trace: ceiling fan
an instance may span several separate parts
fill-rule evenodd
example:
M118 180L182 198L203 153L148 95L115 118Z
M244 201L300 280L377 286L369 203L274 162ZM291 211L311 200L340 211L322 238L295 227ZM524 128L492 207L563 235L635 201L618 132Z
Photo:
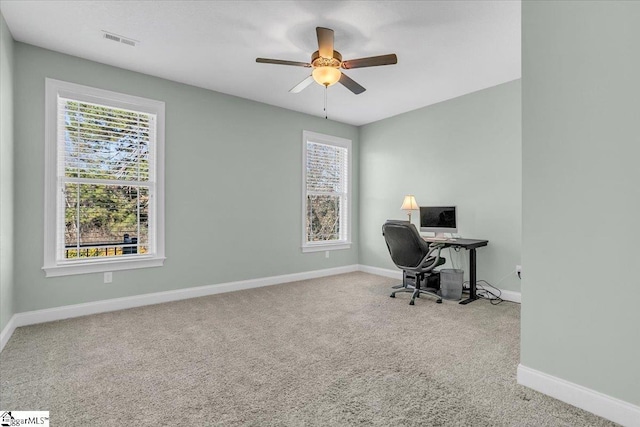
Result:
M397 64L397 56L392 54L348 60L342 60L342 56L338 51L334 50L334 31L330 29L317 26L316 30L319 49L312 54L310 62L301 62L282 60L263 58L256 58L256 62L261 63L265 63L297 66L309 68L313 68L312 74L304 80L292 88L289 92L294 93L298 93L315 81L319 84L328 87L338 82L357 95L365 91L366 89L343 73L340 69L350 69L386 65Z

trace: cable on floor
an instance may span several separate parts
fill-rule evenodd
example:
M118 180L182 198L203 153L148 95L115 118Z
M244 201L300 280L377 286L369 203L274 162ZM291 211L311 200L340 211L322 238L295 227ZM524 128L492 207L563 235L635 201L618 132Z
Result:
M485 280L476 280L476 295L480 298L489 300L492 305L497 305L504 301L501 297L501 290L487 281ZM463 284L463 291L468 292L470 291L470 282L466 280ZM510 276L515 273L515 269L498 281L495 285L499 285L503 281Z

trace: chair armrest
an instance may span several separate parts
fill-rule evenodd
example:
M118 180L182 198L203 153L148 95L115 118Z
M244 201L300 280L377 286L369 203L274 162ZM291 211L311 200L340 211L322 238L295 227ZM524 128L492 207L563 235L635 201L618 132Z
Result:
M429 271L438 266L438 263L441 258L440 253L442 249L445 245L441 243L430 244L430 249L423 259L421 261L419 265L421 266L429 260L429 258L433 258L433 262L429 266L425 267L425 271ZM435 258L432 254L436 251Z

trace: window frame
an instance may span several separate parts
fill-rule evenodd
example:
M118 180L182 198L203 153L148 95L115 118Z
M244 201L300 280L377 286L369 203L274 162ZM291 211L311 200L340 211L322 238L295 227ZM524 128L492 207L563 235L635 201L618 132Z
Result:
M165 257L164 187L165 102L164 102L91 87L53 79L45 78L45 174L44 197L44 264L42 268L46 277L51 277L163 266ZM155 179L150 183L155 187L150 212L153 217L153 227L150 226L149 234L153 233L153 238L155 249L152 254L141 254L123 257L91 259L81 259L70 261L58 260L56 254L58 243L58 204L60 199L58 177L58 96L79 101L104 105L111 107L147 113L156 116L155 143L151 148L154 152Z
M352 197L353 191L352 166L353 162L352 147L352 141L348 139L304 130L303 132L302 167L302 244L301 248L303 253L336 250L350 249L352 244ZM317 242L309 242L307 239L307 232L306 228L307 214L307 145L309 142L329 145L347 149L347 163L346 208L347 212L343 219L346 223L346 237L340 240Z

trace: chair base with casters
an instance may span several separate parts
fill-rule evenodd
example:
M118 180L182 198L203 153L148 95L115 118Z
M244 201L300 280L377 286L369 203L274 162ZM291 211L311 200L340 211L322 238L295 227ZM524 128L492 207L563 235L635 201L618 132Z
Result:
M420 294L426 294L432 296L436 298L436 303L442 303L442 299L440 295L437 294L436 289L430 290L433 288L422 289L419 284L429 275L421 274L416 274L415 279L415 286L408 283L407 282L406 278L403 278L403 283L399 285L393 286L392 289L398 289L393 292L390 295L391 298L395 298L396 293L403 292L411 292L412 294L411 299L409 303L411 305L415 305L415 299L420 297Z
M442 303L442 297L430 288L422 289L421 284L424 279L435 273L434 269L447 261L439 255L445 244L434 243L430 245L423 240L415 227L407 221L391 221L386 222L383 226L383 235L393 261L396 266L403 271L403 285L394 286L390 297L395 298L396 293L412 292L410 305L415 305L415 299L424 294L435 297L437 303ZM407 282L407 274L416 279L413 285Z

